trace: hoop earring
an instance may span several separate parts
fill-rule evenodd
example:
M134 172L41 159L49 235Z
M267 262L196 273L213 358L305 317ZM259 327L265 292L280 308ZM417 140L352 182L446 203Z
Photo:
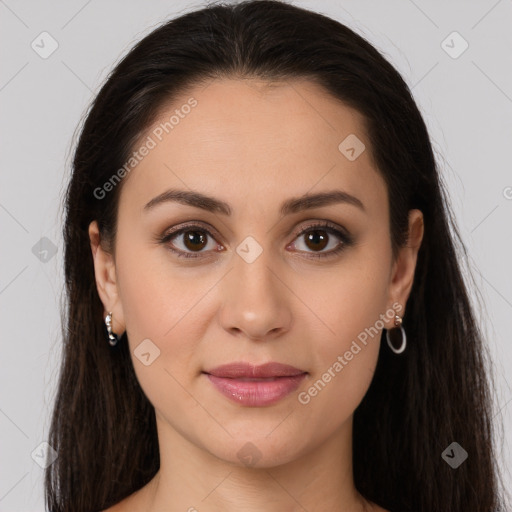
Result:
M390 340L389 332L386 328L386 337L387 343L391 350L396 354L402 353L405 349L407 344L406 335L405 331L402 325L402 319L399 315L395 315L395 326L398 328L392 330L396 330L400 329L402 339L400 347L397 349L394 348Z
M105 323L107 328L109 345L114 346L118 343L119 339L118 335L112 331L112 312L109 312L105 318Z

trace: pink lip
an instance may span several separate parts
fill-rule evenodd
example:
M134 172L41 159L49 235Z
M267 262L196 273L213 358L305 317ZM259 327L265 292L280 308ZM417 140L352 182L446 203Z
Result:
M308 373L291 366L273 362L258 366L243 362L239 362L220 366L211 370L204 372L212 383L222 394L241 405L254 406L263 406L272 404L282 399L296 389Z

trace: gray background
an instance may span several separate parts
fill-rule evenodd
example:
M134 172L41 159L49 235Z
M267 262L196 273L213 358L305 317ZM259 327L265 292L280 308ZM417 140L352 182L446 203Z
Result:
M0 271L1 352L0 363L0 511L43 510L42 469L35 461L44 460L44 449L39 446L46 440L60 354L60 300L63 283L60 203L68 176L74 131L87 106L112 67L131 46L164 19L201 7L202 3L159 1L141 2L85 0L36 2L0 0L0 47L2 67L0 73L1 136L0 217L2 247ZM511 466L512 408L511 366L512 262L512 175L509 156L512 142L512 0L452 1L358 1L326 0L292 2L331 16L347 24L379 48L400 71L413 92L428 125L461 233L470 255L470 265L485 303L476 305L482 329L487 335L487 349L493 359L497 388L495 420L503 420L503 440L498 446L508 488L512 488ZM45 60L32 47L33 40L39 52L51 49L49 36L39 36L46 30L59 45ZM455 30L464 38L449 36ZM470 45L460 56L465 41Z

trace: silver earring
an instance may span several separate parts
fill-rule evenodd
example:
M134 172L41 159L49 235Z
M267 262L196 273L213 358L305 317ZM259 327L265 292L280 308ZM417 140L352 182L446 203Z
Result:
M396 354L400 354L405 350L406 346L406 334L404 329L402 325L402 319L399 315L395 315L395 326L398 328L392 330L396 330L400 329L402 339L400 347L397 349L394 348L390 340L389 332L386 328L386 335L387 343L391 350Z
M119 339L118 335L112 331L112 312L109 312L105 318L105 322L107 329L108 335L108 339L111 346L115 346L118 343Z

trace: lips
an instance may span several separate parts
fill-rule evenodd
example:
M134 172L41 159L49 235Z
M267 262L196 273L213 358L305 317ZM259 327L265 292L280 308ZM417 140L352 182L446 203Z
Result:
M225 365L203 372L209 380L219 392L231 400L243 406L256 407L269 406L279 401L294 391L306 376L307 372L289 365L272 362L257 366L242 362L238 362Z
M210 370L203 372L218 377L242 380L252 380L273 379L281 377L290 377L300 375L306 372L292 366L275 362L271 362L257 366L244 362L236 362L219 366Z

